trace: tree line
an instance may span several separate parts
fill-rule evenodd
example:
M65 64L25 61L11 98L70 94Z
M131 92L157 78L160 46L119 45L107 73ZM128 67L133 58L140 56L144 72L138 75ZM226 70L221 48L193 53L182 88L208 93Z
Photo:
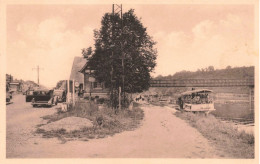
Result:
M224 69L214 69L214 67L212 66L210 66L206 68L198 69L199 70L192 72L193 71L188 71L182 70L184 71L176 72L175 74L166 76L159 75L153 79L157 80L166 80L185 79L243 79L254 78L254 71L255 67L253 66L245 67L236 67L232 68L231 66L228 66Z

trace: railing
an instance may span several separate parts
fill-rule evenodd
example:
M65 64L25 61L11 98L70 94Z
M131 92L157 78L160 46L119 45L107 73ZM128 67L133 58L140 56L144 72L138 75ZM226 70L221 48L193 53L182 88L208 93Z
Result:
M151 80L150 85L150 87L227 87L244 86L249 86L253 87L254 85L254 79L181 79L177 80Z

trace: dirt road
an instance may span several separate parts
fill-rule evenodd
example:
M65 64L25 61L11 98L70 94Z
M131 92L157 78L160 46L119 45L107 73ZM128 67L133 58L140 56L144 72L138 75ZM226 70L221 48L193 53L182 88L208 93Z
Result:
M24 96L18 94L14 99L14 103L7 106L7 158L55 158L53 157L59 158L63 157L72 158L82 158L93 157L98 158L102 157L111 158L147 158L151 157L156 158L160 158L166 157L173 158L217 158L222 156L220 152L214 149L208 141L195 129L191 127L182 120L173 115L175 111L174 109L166 107L157 107L150 105L145 105L142 107L145 113L145 117L140 127L133 131L128 131L109 137L101 139L94 139L87 141L70 141L63 144L57 139L46 139L33 133L36 129L36 124L44 124L43 120L40 117L45 115L54 113L56 111L52 108L33 108L28 104L24 102Z

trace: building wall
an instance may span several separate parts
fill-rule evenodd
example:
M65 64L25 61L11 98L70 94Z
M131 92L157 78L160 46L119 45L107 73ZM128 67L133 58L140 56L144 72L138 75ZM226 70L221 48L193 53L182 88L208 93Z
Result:
M91 87L91 82L89 82L89 79L90 75L86 73L84 75L84 90L85 92L89 92Z
M16 91L21 91L21 85L19 84L10 84L10 89L9 87L10 91L11 91L18 92Z
M107 98L108 96L109 90L106 88L103 87L105 86L101 83L95 82L91 82L89 81L89 77L94 77L92 76L88 73L84 73L84 97L89 97L90 95L90 91L91 93L91 97Z

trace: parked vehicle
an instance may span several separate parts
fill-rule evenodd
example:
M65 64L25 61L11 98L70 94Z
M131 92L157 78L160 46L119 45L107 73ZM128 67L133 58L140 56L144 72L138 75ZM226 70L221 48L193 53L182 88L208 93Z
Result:
M54 96L57 100L57 102L65 102L66 100L66 94L65 90L59 89L55 89L53 92Z
M33 92L35 91L31 90L27 90L25 96L26 94L26 99L25 97L26 101L27 102L31 102L34 97Z
M6 91L6 102L10 102L12 98L12 93L8 91L7 93Z
M179 105L181 110L193 112L204 112L208 113L211 111L215 110L214 105L212 93L212 90L204 89L198 89L196 90L188 91L181 94L181 95L178 99L178 105Z
M31 103L32 101L32 105L33 107L40 106L46 106L51 107L53 105L57 104L57 102L54 97L53 92L53 90L35 90L37 91L33 91L33 94L34 98L33 96Z

